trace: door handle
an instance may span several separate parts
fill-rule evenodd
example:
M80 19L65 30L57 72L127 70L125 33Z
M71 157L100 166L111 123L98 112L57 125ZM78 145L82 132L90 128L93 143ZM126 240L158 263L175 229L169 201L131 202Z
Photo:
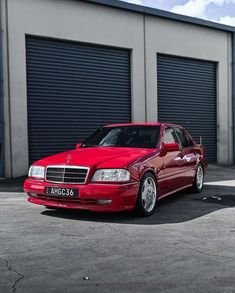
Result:
M184 155L181 153L180 152L177 156L177 158L184 159Z
M185 158L183 154L181 153L179 153L176 158L175 160L178 160L176 161L181 160L185 160Z

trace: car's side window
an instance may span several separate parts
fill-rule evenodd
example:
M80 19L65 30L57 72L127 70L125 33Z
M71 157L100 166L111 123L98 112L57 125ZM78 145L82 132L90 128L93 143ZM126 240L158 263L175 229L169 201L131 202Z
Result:
M176 133L180 141L181 145L182 148L186 148L192 146L193 144L193 143L189 137L187 137L185 133L182 129L178 128L175 128Z
M163 142L166 143L179 143L177 137L173 128L169 127L165 129L163 137Z
M186 136L190 147L195 145L194 144L194 143L187 133L186 132Z

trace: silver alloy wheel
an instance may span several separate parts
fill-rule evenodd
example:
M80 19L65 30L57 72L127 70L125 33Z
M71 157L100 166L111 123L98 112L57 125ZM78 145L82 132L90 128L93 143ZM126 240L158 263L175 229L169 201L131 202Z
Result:
M204 174L203 169L201 165L200 164L197 168L196 179L196 183L198 190L201 190L203 185L204 178Z
M141 197L142 203L144 208L147 212L151 212L154 208L156 203L157 194L156 193L156 184L153 178L149 177L147 177L144 181L142 186Z

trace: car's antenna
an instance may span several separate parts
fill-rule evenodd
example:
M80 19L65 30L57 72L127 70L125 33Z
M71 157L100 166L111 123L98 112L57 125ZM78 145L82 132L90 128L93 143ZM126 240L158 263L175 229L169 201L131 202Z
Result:
M203 139L201 135L200 137L200 145L202 145L202 144Z

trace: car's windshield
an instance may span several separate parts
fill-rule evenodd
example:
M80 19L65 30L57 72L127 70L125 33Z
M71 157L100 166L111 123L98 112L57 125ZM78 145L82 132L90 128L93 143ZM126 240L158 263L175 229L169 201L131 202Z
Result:
M105 127L98 130L92 135L83 143L81 147L92 147L96 146L109 147L120 147L143 148L155 148L157 144L160 129L159 126L117 126L115 127Z

